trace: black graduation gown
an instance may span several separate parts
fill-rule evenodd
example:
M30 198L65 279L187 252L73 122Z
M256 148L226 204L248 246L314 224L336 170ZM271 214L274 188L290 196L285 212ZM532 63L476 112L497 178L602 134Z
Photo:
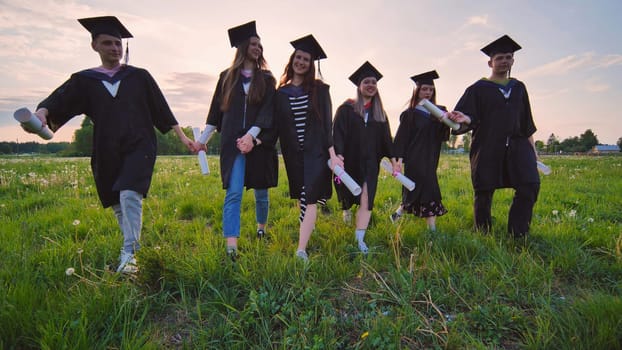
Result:
M402 193L402 203L408 212L410 207L417 207L421 204L427 204L433 201L440 203L442 199L436 171L438 166L442 142L448 141L449 133L449 128L427 112L418 108L409 108L400 115L400 123L394 141L394 157L403 159L405 167L405 175L416 183L414 191L403 188ZM443 106L438 106L444 110Z
M100 201L105 208L119 203L119 191L124 190L133 190L146 196L150 186L155 161L157 144L154 126L164 134L174 125L178 124L156 82L146 70L131 66L124 66L112 78L90 69L75 73L38 106L47 108L49 112L47 120L51 130L55 131L76 115L85 114L92 120L94 127L91 165ZM120 82L117 93L114 98L101 81L112 84Z
M305 186L305 199L307 204L314 204L319 199L328 199L332 196L331 172L327 165L327 161L330 157L328 149L333 146L332 133L332 106L329 91L329 86L320 81L316 81L316 102L312 101L310 95L306 121L303 150L300 148L297 136L295 123L288 96L283 87L278 89L275 96L275 123L288 177L289 190L291 199L300 199L302 186ZM313 104L320 110L315 113L311 113Z
M533 148L528 139L536 130L525 85L514 78L505 86L496 83L486 79L481 79L466 89L464 94L456 105L455 109L471 117L472 123L466 128L459 130L457 134L472 130L473 134L470 153L472 182L475 190L491 190L499 188L515 187L525 184L539 184L540 181L536 166L536 157Z
M345 171L361 186L367 181L369 210L372 210L377 186L380 160L384 157L392 157L392 141L389 122L379 122L374 120L373 116L369 115L367 125L364 121L363 117L354 111L352 101L347 101L337 109L333 125L333 137L335 152L344 156L344 163ZM353 204L360 204L360 195L355 197L343 183L339 184L335 183L336 192L344 210L351 208Z
M239 79L231 97L229 110L224 112L220 109L223 91L222 86L226 72L224 70L220 75L211 103L210 109L207 118L207 124L214 125L221 134L220 162L221 178L224 189L228 188L230 176L234 160L240 152L236 145L236 140L245 134L253 126L259 127L263 130L271 128L273 123L273 98L275 90L275 81L270 71L262 71L262 76L266 84L266 90L263 100L258 104L248 104L241 79ZM264 138L260 134L259 138L263 144L254 147L250 153L246 154L245 181L246 188L252 188L263 189L276 186L278 179L278 159L275 146L275 140Z

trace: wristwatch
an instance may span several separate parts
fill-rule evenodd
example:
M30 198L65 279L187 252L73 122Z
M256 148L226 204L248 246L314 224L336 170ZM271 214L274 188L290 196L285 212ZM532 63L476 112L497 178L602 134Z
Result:
M252 140L253 146L257 146L257 142L256 138L252 138Z

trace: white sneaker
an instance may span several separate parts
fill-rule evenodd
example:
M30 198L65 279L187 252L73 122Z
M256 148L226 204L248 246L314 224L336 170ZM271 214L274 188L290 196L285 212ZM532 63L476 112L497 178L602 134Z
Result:
M137 261L134 254L123 251L121 251L120 260L119 265L116 272L119 273L130 274L137 273L138 271Z
M296 258L297 257L304 261L304 262L308 262L309 258L308 259L308 254L303 250L297 250L296 254Z
M402 214L398 213L399 212L395 212L390 215L390 219L392 223L395 223L401 219Z
M359 240L358 243L359 251L360 249L361 253L366 254L364 255L368 254L369 249L368 248L366 244L363 240Z

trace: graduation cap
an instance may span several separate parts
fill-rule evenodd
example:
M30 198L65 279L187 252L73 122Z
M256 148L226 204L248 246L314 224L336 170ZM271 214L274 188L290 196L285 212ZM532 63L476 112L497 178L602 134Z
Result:
M255 37L259 38L256 29L256 21L252 21L229 29L228 28L228 33L231 45L231 47L237 47L241 44L246 40L254 36Z
M434 79L438 79L439 77L438 73L434 70L433 71L429 71L424 73L412 76L411 79L418 85L426 84L429 85L434 85Z
M307 36L300 38L290 42L290 43L296 50L300 50L306 52L310 54L312 60L317 60L327 58L325 53L319 44L313 36L314 35L307 35Z
M94 17L78 19L79 23L90 32L93 40L100 34L105 34L110 35L116 37L120 39L125 38L132 38L132 35L115 16L102 16L100 17Z
M375 80L379 80L382 78L382 74L372 65L367 61L357 69L349 78L349 80L358 86L363 79L369 77L373 77L377 79Z
M521 46L518 44L507 35L503 35L503 36L497 39L480 50L490 57L491 57L498 53L513 53L521 49Z

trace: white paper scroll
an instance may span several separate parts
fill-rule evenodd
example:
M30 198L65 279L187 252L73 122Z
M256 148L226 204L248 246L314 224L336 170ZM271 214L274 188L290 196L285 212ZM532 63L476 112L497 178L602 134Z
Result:
M202 174L204 175L208 175L209 173L209 169L206 155L205 151L201 150L197 153L198 159L200 165ZM200 130L197 126L192 128L193 132L194 140L198 140L201 135Z
M548 175L552 172L551 171L550 167L549 167L540 161L537 161L537 169L544 175Z
M338 178L348 189L353 195L357 196L361 194L362 190L361 188L351 177L344 169L337 165L332 170ZM327 163L330 169L331 167L331 163L330 158Z
M39 118L32 113L30 111L28 108L20 108L14 112L14 118L19 122L20 122L25 131L39 135L42 139L49 140L53 138L54 134L48 127L43 124Z
M425 108L431 114L444 124L451 128L451 129L456 130L460 129L460 124L455 122L451 120L447 117L447 112L443 111L427 99L422 99L418 104Z
M405 187L410 191L414 190L415 186L415 182L410 179L401 173L397 172L398 173L393 173L393 168L390 162L386 159L382 159L381 164L381 166L403 185Z

